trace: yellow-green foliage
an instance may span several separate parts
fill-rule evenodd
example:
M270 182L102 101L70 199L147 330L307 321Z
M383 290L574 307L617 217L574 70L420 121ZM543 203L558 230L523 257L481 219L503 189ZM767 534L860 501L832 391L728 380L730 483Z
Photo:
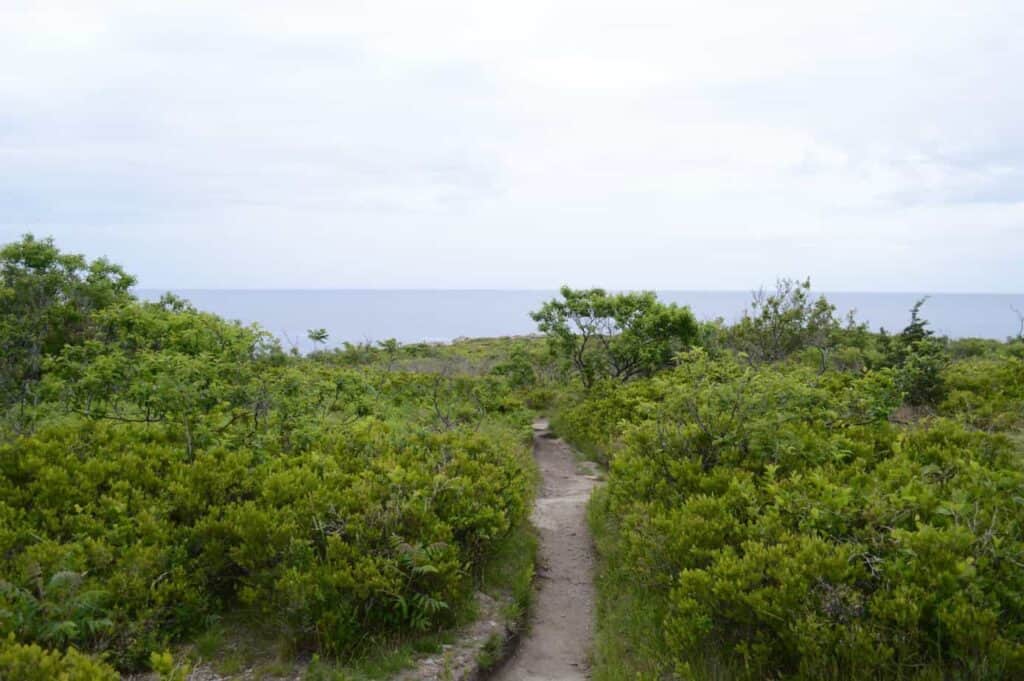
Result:
M652 384L648 382L636 382L624 384L612 381L603 381L595 384L585 395L575 399L571 397L564 399L552 417L552 428L582 453L596 461L607 464L614 449L617 445L624 424L636 416L643 406L652 396Z
M714 359L695 351L682 357L678 369L651 380L640 408L618 410L621 396L589 397L622 414L606 490L595 499L592 515L604 561L597 670L600 678L670 674L693 679L1021 678L1024 666L1024 460L1009 438L965 425L950 397L948 418L934 418L903 428L886 418L902 402L893 370L841 373L783 364L753 367L726 356ZM991 406L985 422L998 424L1018 404L1009 395L1020 387L1015 359L962 366L949 382ZM629 607L644 607L645 617L628 617ZM1000 379L1012 381L1013 388L995 389ZM580 413L602 414L597 405Z
M0 640L0 679L7 681L117 681L121 678L111 667L96 659L70 648L63 652L45 650L37 644L17 644L11 634L5 639Z
M958 415L978 428L1001 430L1024 427L1024 359L1010 355L990 355L982 357L974 357L954 364L946 370L946 381L950 390L940 409L945 413Z
M0 446L0 544L6 581L0 585L0 626L26 640L113 650L129 666L165 638L185 634L212 613L238 606L260 611L300 643L331 653L347 652L376 634L425 629L449 620L465 586L467 571L525 514L531 479L521 433L493 423L484 434L465 427L411 428L399 421L368 415L333 425L302 423L283 441L285 423L210 440L207 433L189 448L170 424L133 424L70 417L40 426L35 433ZM271 409L270 424L281 416Z
M473 577L490 553L526 516L534 482L529 446L529 415L503 376L487 373L413 373L376 361L363 365L286 355L265 333L198 312L176 297L148 305L121 296L74 319L76 332L62 344L38 343L31 376L20 363L4 386L31 378L31 387L10 392L11 406L0 414L0 637L57 651L77 649L104 654L119 669L144 669L166 660L159 654L169 642L185 640L225 613L283 635L292 650L315 650L326 656L355 655L381 642L452 624L471 593ZM13 309L0 309L0 335L19 325ZM11 662L37 654L33 648L11 648ZM46 665L72 664L55 652ZM36 275L30 270L19 270L19 286Z

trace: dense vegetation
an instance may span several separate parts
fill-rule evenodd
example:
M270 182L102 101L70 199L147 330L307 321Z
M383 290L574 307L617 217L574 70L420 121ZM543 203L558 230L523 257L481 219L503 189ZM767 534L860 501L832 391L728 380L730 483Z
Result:
M706 324L690 349L677 355L674 368L623 383L607 372L561 393L555 425L558 432L609 466L607 485L593 498L591 516L602 559L596 663L598 678L797 679L1007 679L1024 677L1024 452L1024 341L947 340L933 336L917 304L903 332L874 334L851 319L840 320L825 299L811 295L808 282L783 281L776 291L759 294L747 315L736 325ZM556 352L569 345L557 334L551 342Z
M508 370L491 371L474 357L417 346L349 346L304 357L284 352L267 333L207 314L170 295L155 303L137 301L129 292L133 279L113 264L61 253L52 242L27 237L0 252L0 678L107 678L116 670L174 669L164 650L227 620L274 632L293 651L338 659L360 654L386 641L444 628L460 617L492 551L524 522L535 476L529 454L529 413L512 391Z
M131 296L132 277L113 264L62 253L50 242L26 238L0 250L0 679L114 679L123 671L151 669L175 679L182 645L228 624L243 635L270 634L294 657L350 660L392 643L447 628L471 611L471 595L493 568L529 544L515 539L524 524L534 482L527 423L535 411L551 411L558 433L607 466L607 483L591 502L591 519L602 560L595 674L602 679L1007 679L1024 677L1024 339L951 341L930 332L922 300L899 333L874 333L811 292L809 281L786 281L758 295L738 324L698 323L688 309L660 303L654 295L568 289L533 315L546 339L493 339L438 345L362 344L326 349L327 331L311 329L315 353L285 352L267 333L203 313L171 295L153 304Z

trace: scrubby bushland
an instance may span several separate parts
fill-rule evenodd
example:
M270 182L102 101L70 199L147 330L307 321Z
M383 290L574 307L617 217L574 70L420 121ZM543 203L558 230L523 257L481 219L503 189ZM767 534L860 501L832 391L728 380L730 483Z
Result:
M986 356L975 357L951 363L943 373L943 379L948 391L939 408L942 413L957 417L977 428L992 431L1008 431L1024 429L1024 356L992 353Z
M526 518L534 479L529 450L529 415L502 375L394 370L375 359L352 366L328 352L305 357L288 356L268 334L197 311L179 298L143 304L122 290L117 268L58 253L51 243L27 239L3 250L0 325L7 343L26 352L1 367L7 405L0 419L0 639L0 677L15 679L26 664L72 670L88 652L123 670L148 668L154 652L188 639L222 617L276 634L291 650L331 657L358 655L386 641L450 625L465 606L489 554Z
M712 330L710 347L678 354L675 368L630 383L602 382L584 392L563 391L555 424L561 434L609 462L608 483L592 500L591 519L602 560L596 654L596 678L791 679L1010 679L1024 676L1024 467L1020 433L1024 425L1024 369L1017 343L953 342L932 336L915 306L907 329L893 336L874 334L855 324L829 323L827 345L822 334L805 332L808 310L828 311L827 301L808 304L769 305L768 315ZM772 353L769 328L793 338Z

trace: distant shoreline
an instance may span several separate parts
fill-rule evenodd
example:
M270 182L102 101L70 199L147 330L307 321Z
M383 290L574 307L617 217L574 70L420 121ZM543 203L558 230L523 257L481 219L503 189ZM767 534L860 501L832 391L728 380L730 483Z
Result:
M326 328L330 337L327 346L395 339L403 343L449 343L457 338L495 338L526 335L537 332L529 313L557 294L555 290L329 289L178 289L170 291L191 301L197 307L246 324L255 323L285 341L305 348L308 329ZM928 296L923 312L937 333L953 338L976 337L1001 340L1016 333L1020 323L1012 308L1024 310L1024 294L920 293L893 292L887 293L813 292L827 297L842 316L855 309L857 321L867 323L872 330L903 328L909 317L909 309L917 299ZM657 291L663 301L689 306L700 320L723 319L726 323L736 322L750 303L751 291L676 291ZM167 291L140 287L134 292L143 299L156 300Z

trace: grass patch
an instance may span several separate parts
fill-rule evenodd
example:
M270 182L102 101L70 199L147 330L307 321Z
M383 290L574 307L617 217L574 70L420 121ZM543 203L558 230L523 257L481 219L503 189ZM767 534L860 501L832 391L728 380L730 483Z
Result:
M524 620L532 602L536 560L539 541L535 530L529 522L525 520L499 546L483 567L479 588L487 594L497 598L505 594L511 595L511 600L502 614L511 622L519 622Z
M482 671L488 671L495 667L500 661L503 649L504 639L497 634L492 634L485 643L477 656L477 663Z
M223 648L225 640L225 635L224 628L218 623L196 638L194 643L195 651L198 658L206 660L214 658Z
M440 651L442 646L454 640L453 631L436 632L397 642L360 658L343 664L334 664L320 663L321 667L332 670L335 676L330 678L344 679L354 681L368 681L386 679L411 666L416 657L425 653L434 653Z
M298 656L288 651L285 646L247 630L226 637L221 649L211 656L201 656L195 647L189 657L197 661L206 661L219 674L231 676L251 667L258 678L275 679L292 679L298 676L307 681L377 681L389 678L410 666L418 656L440 652L443 645L454 642L454 631L433 632L412 638L382 644L373 650L357 658L343 661L325 660L316 655L311 658Z
M593 654L593 681L634 681L660 678L664 671L656 664L661 638L659 629L664 613L663 598L639 588L614 567L621 564L617 522L607 513L606 490L598 487L594 492L588 508L588 516L598 555L597 576L595 582L597 597L597 618Z

